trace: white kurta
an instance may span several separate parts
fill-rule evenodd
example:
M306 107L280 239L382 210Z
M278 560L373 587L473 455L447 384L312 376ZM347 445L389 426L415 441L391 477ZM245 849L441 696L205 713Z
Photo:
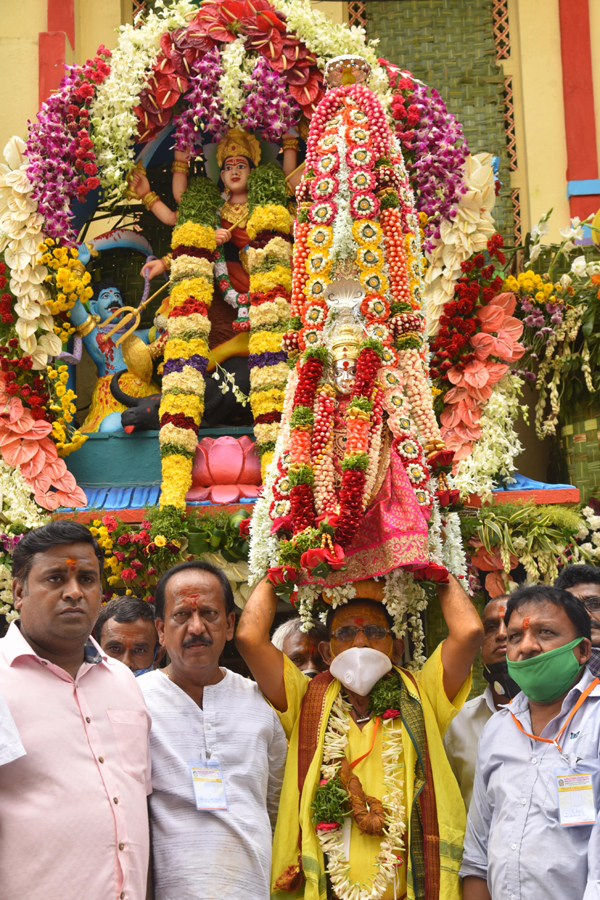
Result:
M255 683L227 669L221 683L203 688L203 710L160 670L141 676L138 680L153 720L150 737L153 795L149 798L155 894L155 900L257 900L269 900L272 837L287 751L285 735L274 711L265 701ZM197 811L189 766L189 760L205 758L221 762L229 810L225 811Z
M468 811L472 796L476 762L479 739L486 723L496 711L491 686L488 684L483 694L466 702L461 710L451 723L444 738L444 744L450 764L459 784L467 812Z

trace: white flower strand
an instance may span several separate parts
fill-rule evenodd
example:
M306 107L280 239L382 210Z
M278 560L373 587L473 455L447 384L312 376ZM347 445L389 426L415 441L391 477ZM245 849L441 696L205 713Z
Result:
M20 346L24 353L31 356L33 370L45 370L49 357L57 355L62 349L61 339L54 332L54 319L46 305L49 294L44 282L48 272L46 267L38 263L40 252L38 247L43 238L44 217L38 212L37 202L31 198L33 187L26 173L28 161L24 153L27 145L20 137L13 137L7 144L3 153L6 164L0 164L0 252L4 251L5 262L10 272L10 289L17 299L14 308L17 318L15 326Z
M241 34L236 40L225 45L221 53L221 65L223 69L223 74L219 80L219 94L221 98L223 114L229 129L236 125L243 99L242 83L244 79L245 39Z
M190 18L197 13L197 6L189 0L178 0L167 8L161 0L157 0L154 12L149 13L144 23L139 28L129 25L121 26L119 40L110 60L111 73L99 87L90 111L92 134L101 183L114 201L122 197L126 189L126 177L134 164L133 135L137 134L138 120L132 109L138 104L138 96L152 74L151 65L160 49L160 38L163 33L187 25Z
M403 771L401 762L403 751L401 728L394 728L394 719L382 724L382 760L384 776L384 795L382 799L386 815L383 835L375 864L377 870L369 886L350 881L350 863L345 854L342 827L327 832L317 831L320 846L327 861L326 866L337 900L380 900L389 885L394 881L397 867L400 863L398 855L404 848L404 836L406 829L404 798L402 781ZM335 700L330 714L324 739L321 778L328 781L336 776L342 761L346 756L351 719L350 712L351 708L340 692Z
M356 259L358 249L352 233L353 221L350 210L349 170L346 159L347 144L344 135L344 131L340 128L337 133L336 140L339 162L339 171L336 176L339 184L339 190L335 198L338 209L333 224L333 236L330 254L332 260L339 262L349 259Z
M460 518L457 512L449 512L443 522L444 533L445 537L443 548L443 563L450 573L462 582L466 590L468 586L467 567L467 563L466 556L463 544L460 523Z
M477 494L485 501L491 500L494 480L500 477L509 480L516 469L515 459L524 449L514 428L514 423L520 412L526 417L527 407L520 404L519 399L522 393L523 380L518 375L507 373L493 387L491 396L483 407L480 423L483 436L474 443L472 453L466 458L459 462L457 473L454 477L455 485L463 499L472 494Z
M283 449L289 442L289 423L298 375L295 369L290 374L284 404L280 429L271 463L266 472L262 495L256 501L250 527L249 560L249 586L253 586L265 576L270 566L275 565L278 558L278 546L277 535L271 533L272 522L269 512L273 497L274 484L278 474L277 463Z

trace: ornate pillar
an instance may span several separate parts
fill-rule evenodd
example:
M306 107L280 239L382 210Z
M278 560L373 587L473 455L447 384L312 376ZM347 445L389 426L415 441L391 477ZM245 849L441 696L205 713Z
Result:
M582 219L600 209L600 181L599 176L593 88L589 4L588 0L559 0L563 89L567 153L567 194L569 198L571 216L578 216Z

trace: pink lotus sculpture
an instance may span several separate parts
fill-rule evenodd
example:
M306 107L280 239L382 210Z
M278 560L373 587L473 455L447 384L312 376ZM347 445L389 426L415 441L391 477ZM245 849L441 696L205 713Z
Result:
M474 351L474 358L465 365L455 366L448 371L448 377L454 386L444 396L446 406L440 418L442 426L441 430L447 449L454 451L454 464L469 456L473 448L473 442L481 437L480 419L483 405L491 396L493 387L509 370L509 364L521 358L526 350L518 341L523 331L523 323L512 316L516 306L516 299L513 293L503 293L497 295L476 313L482 329L471 337L470 343ZM494 362L489 357L500 359L505 362Z
M47 510L55 510L61 506L70 507L86 506L87 502L86 494L78 487L74 477L67 469L63 460L58 457L56 446L48 436L52 430L51 424L43 420L34 420L30 411L24 408L20 399L8 396L4 390L4 382L0 380L0 452L4 460L10 465L19 468L24 479L33 489L36 503Z
M261 482L260 461L253 441L246 435L238 439L228 436L216 438L205 437L198 444L192 472L192 487L186 496L186 500L209 500L216 504L234 503L243 498L257 498Z

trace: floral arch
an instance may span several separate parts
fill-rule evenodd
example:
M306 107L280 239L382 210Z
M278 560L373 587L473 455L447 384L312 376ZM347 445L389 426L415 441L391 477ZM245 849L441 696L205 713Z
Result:
M199 8L188 0L179 0L171 6L158 6L139 27L123 26L114 52L100 47L96 56L81 66L68 67L59 91L45 102L24 141L14 137L6 148L0 178L0 249L3 254L0 351L1 391L5 409L0 418L0 447L5 467L19 468L25 490L44 511L85 505L86 498L61 458L78 449L84 439L74 425L75 397L66 367L57 356L66 350L73 331L68 314L76 300L88 301L91 281L79 257L78 234L97 208L125 210L128 175L139 158L149 158L174 146L198 151L237 125L255 133L262 140L277 143L290 127L301 131L324 95L323 70L328 59L348 53L364 57L372 68L368 86L376 93L402 146L421 221L427 264L425 297L430 333L434 333L443 305L451 299L465 260L484 250L493 233L494 178L490 155L470 156L459 123L448 113L438 93L379 57L360 28L333 25L306 0L208 0ZM283 320L269 327L268 352L282 353ZM264 408L263 397L255 397L254 407ZM261 324L252 329L260 345Z

